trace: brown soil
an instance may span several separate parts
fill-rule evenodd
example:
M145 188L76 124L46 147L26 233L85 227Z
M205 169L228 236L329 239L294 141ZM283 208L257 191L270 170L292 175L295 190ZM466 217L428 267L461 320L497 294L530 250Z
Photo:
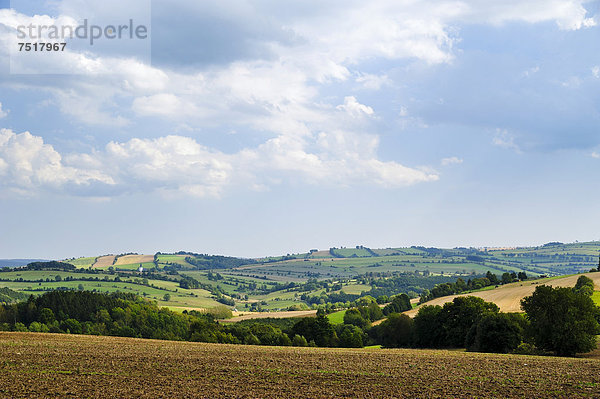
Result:
M527 398L558 397L563 398L600 397L600 361L588 359L479 354L438 350L413 350L286 348L208 344L104 337L26 333L0 333L0 397L7 398L175 398L459 398Z

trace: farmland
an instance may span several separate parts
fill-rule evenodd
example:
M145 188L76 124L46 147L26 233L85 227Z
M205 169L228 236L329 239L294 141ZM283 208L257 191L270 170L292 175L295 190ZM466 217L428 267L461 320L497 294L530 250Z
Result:
M437 284L455 281L459 276L465 280L485 274L488 270L499 275L505 272L525 271L530 278L541 275L554 276L584 272L597 266L600 241L570 244L550 243L536 247L520 248L461 248L447 249L416 247L372 249L360 246L250 259L181 252L171 254L159 253L152 255L129 254L93 256L65 259L78 270L34 270L14 269L0 273L0 287L7 287L26 294L38 295L46 291L60 289L102 292L131 292L178 311L209 308L219 305L218 300L245 313L252 310L278 312L289 310L302 310L329 302L347 303L364 295L393 295L402 292L415 296ZM479 292L474 295L491 295L488 300L507 302L501 297L512 298L510 306L501 305L502 309L518 310L519 299L534 291L528 282L518 286L503 286L486 294ZM178 283L184 277L197 282L195 286L182 286ZM389 288L393 278L399 278L393 290ZM316 281L327 284L311 284ZM141 265L144 272L137 271Z
M542 357L484 354L437 350L409 350L300 348L223 345L132 339L128 338L26 333L0 333L0 397L138 397L145 398L168 397L251 397L276 398L301 397L492 397L512 398L533 397L560 397L579 398L600 396L600 361L595 359Z
M426 305L442 305L447 302L450 302L458 296L476 296L481 298L488 302L492 302L499 306L500 310L504 312L521 312L521 299L532 294L537 286L543 284L558 287L573 287L580 275L573 275L571 276L556 278L549 278L541 280L529 281L507 284L494 289L485 290L459 295L453 295L436 298L430 301L426 302ZM596 287L600 287L600 273L588 273L584 275L593 280ZM419 309L416 308L407 312L410 316L414 316ZM595 293L596 297L599 293Z

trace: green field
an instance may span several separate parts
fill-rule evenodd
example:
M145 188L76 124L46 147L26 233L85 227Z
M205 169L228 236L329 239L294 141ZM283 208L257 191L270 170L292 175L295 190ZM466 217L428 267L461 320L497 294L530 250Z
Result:
M600 291L595 291L592 296L592 299L597 306L600 306Z
M257 263L243 264L246 260L237 260L240 267L200 270L185 260L188 255L157 254L158 268L152 261L141 264L145 270L172 280L187 276L197 280L205 289L187 290L179 287L178 281L166 281L157 278L148 280L146 286L142 282L142 276L138 273L139 263L93 268L99 274L46 270L42 271L18 269L0 273L0 285L30 294L39 294L51 289L82 289L103 292L132 292L176 309L216 307L218 297L233 298L238 310L249 310L254 303L264 310L284 310L290 307L307 306L300 296L307 296L319 303L319 296L337 294L359 295L370 292L372 279L407 274L423 278L428 275L467 279L491 271L499 276L503 273L525 271L531 278L539 275L554 276L578 273L597 267L600 242L549 244L536 247L503 249L487 249L461 248L447 249L416 247L402 248L369 249L361 246L334 249L335 258L327 251L294 254L256 259ZM329 281L330 288L286 289L277 288L289 283L302 284L312 279ZM67 261L79 268L88 269L97 257L84 257ZM166 292L172 297L168 302L163 300ZM600 294L596 293L594 299L600 304ZM119 273L121 282L113 281Z
M343 324L344 317L346 312L346 310L342 310L337 312L331 313L327 316L331 324Z

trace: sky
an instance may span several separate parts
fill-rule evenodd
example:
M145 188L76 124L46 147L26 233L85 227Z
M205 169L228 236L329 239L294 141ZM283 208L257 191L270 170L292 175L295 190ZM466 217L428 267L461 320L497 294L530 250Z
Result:
M562 0L382 0L372 1L254 0L88 1L84 0L0 1L0 258L64 258L107 254L185 251L253 257L359 245L377 248L419 245L444 247L523 246L555 241L567 242L599 240L600 104L600 1ZM18 43L32 39L17 36L27 26L81 26L85 21L102 29L129 23L146 28L146 37L99 38L92 45L87 38L51 39L66 44L64 51L18 52Z

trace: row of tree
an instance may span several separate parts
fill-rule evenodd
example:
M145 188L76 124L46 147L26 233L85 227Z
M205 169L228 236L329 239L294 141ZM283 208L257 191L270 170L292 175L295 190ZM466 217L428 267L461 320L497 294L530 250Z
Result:
M585 276L580 276L574 288L555 288L544 285L537 287L533 295L522 299L522 308L526 314L508 313L501 313L496 305L474 296L458 297L442 306L422 306L413 320L405 314L393 314L372 332L381 344L387 347L455 348L466 348L473 351L506 353L524 350L531 353L544 352L552 352L557 355L566 356L587 352L596 347L596 335L600 333L600 308L595 305L591 297L594 288L593 281Z
M488 270L485 277L469 279L466 283L462 278L458 278L455 283L445 283L437 285L429 291L424 291L420 298L420 303L424 303L435 298L462 293L466 291L471 291L480 289L489 286L493 286L526 280L528 278L525 272L519 272L518 274L514 272L506 272L502 274L500 278L495 274Z

